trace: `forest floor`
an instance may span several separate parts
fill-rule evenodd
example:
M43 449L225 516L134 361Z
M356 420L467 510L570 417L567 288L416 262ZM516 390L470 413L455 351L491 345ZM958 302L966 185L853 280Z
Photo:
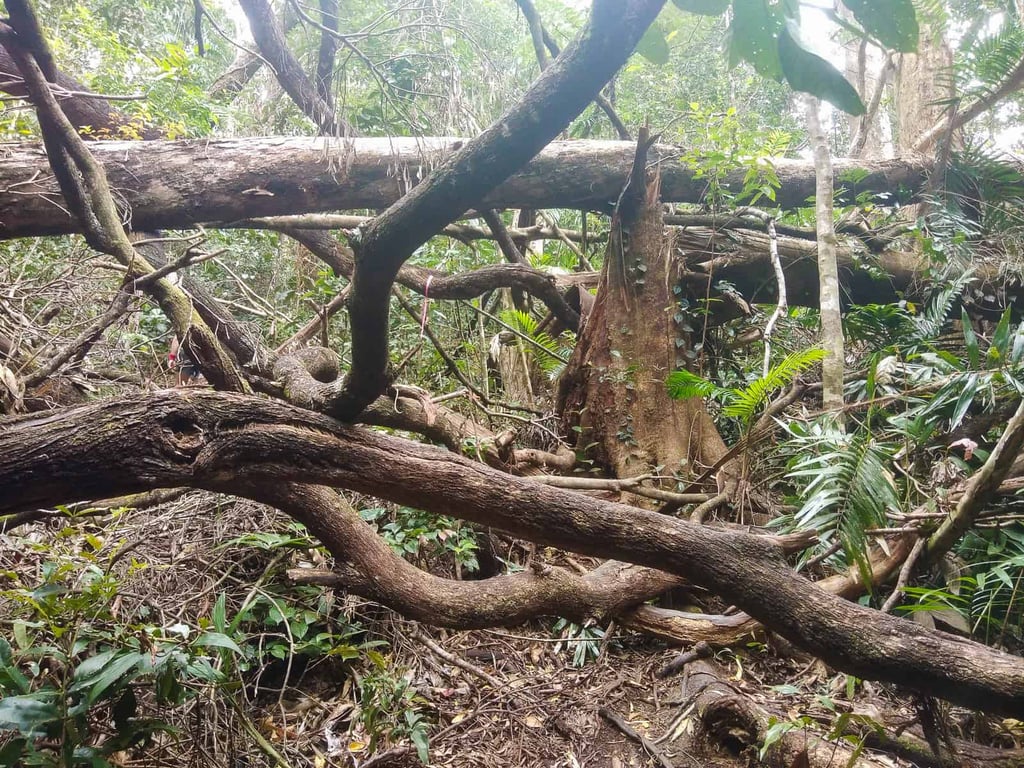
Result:
M725 726L711 738L702 729L685 672L662 680L656 674L682 650L611 625L578 627L551 617L519 627L451 632L407 621L389 610L350 595L284 583L286 568L327 564L286 518L263 506L194 491L155 509L96 517L56 518L0 536L0 594L16 585L36 584L48 563L84 557L118 573L118 590L94 609L114 631L137 632L140 622L161 627L209 628L220 600L228 623L242 609L247 617L230 636L260 658L228 670L245 684L233 688L204 686L182 706L158 708L142 694L150 715L164 718L175 730L115 756L114 765L267 766L378 768L421 765L414 743L427 737L430 766L617 768L628 766L760 766L757 746L739 723ZM710 663L724 689L749 699L794 733L824 733L841 712L875 718L881 713L914 719L886 690L836 674L806 654L782 654L772 641L719 651ZM111 732L110 714L95 710L95 740ZM559 563L562 553L539 550L535 555ZM913 766L911 762L886 757L882 765Z

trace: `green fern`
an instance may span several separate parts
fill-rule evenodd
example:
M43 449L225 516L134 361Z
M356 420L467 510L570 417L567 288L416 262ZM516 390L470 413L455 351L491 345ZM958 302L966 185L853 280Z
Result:
M945 285L935 293L928 305L925 312L915 318L916 333L914 341L921 342L931 341L940 336L943 327L950 313L964 291L974 278L971 270L967 270L953 279L950 283Z
M838 537L848 563L855 563L865 580L869 584L868 529L885 526L889 512L900 508L898 490L893 475L888 469L894 450L893 446L876 441L868 431L846 434L831 426L823 426L807 434L794 438L791 447L797 455L806 457L797 461L787 476L808 482L802 491L803 504L794 517L797 529L817 531L824 547L828 547Z
M819 348L813 348L791 353L769 370L766 376L757 379L741 389L733 389L730 397L723 410L724 415L750 422L774 392L788 385L801 373L808 369L825 357L825 351Z
M558 377L566 364L570 350L565 349L546 332L538 332L538 321L528 313L517 309L506 309L501 312L500 319L511 331L528 342L525 346L528 355L551 380Z
M694 397L721 397L727 394L732 390L719 387L711 381L691 372L684 369L671 373L666 379L666 385L669 396L676 400Z
M770 369L766 376L756 379L743 388L723 388L706 379L686 370L675 371L666 378L666 385L669 395L676 400L691 397L713 397L724 403L723 415L749 423L774 392L790 383L798 375L825 357L825 351L817 347L790 354Z

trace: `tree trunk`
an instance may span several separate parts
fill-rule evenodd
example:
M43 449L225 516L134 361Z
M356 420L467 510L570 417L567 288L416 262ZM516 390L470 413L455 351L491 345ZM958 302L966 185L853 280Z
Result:
M448 138L378 138L346 139L274 138L96 143L90 148L116 190L126 220L135 231L187 228L199 223L230 222L254 217L331 210L389 207L466 141ZM494 208L552 207L610 211L630 168L634 143L613 141L556 141L548 145L526 167L488 194L481 203ZM41 147L31 144L14 144L0 149L0 239L79 232L79 224L68 214ZM837 176L852 195L868 190L920 189L930 164L917 162L888 161L875 163L837 163ZM695 178L679 147L656 145L650 149L650 158L661 163L663 201L701 201L706 182ZM782 207L800 207L814 191L813 165L803 160L774 160L781 184L777 200ZM861 168L869 174L854 184L843 178L844 171ZM740 190L745 172L741 169L727 177L726 185Z
M670 272L673 235L664 225L658 177L645 178L646 149L642 138L634 171L615 213L594 307L586 322L560 384L557 408L568 430L577 432L576 444L616 477L632 477L656 471L690 478L722 457L727 449L700 399L675 400L669 397L665 385L666 376L685 362L684 352L693 348L693 341L674 322L680 307L672 289L678 282Z
M845 365L843 328L841 315L839 274L837 260L838 247L833 218L833 171L830 151L820 124L819 113L820 103L817 98L807 98L808 131L817 175L816 202L816 228L817 232L821 335L821 344L827 354L822 364L823 407L842 422L843 390Z
M922 24L917 54L902 54L896 78L895 101L897 108L897 130L896 145L898 154L913 151L920 137L948 114L950 100L955 96L952 53L944 38L944 30ZM934 150L934 142L928 146L918 147L917 151L932 154ZM938 141L943 141L945 136L937 136Z
M884 680L974 708L1013 715L1024 711L1024 659L858 605L826 593L793 571L781 557L781 549L765 537L689 523L514 477L439 449L345 425L324 416L273 401L228 393L170 390L143 397L127 398L6 421L0 436L0 513L164 487L192 486L260 499L258 481L323 483L499 528L536 542L596 556L624 560L670 572L715 592L780 634L839 669L863 678ZM344 551L345 530L328 510L319 510L296 498L291 513L332 550Z

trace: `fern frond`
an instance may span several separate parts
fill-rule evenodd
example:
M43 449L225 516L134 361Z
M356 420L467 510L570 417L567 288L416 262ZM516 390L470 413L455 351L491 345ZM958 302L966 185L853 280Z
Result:
M825 351L819 348L813 348L791 353L769 370L767 375L752 382L743 388L732 390L728 403L723 410L724 415L741 419L749 422L762 406L775 391L787 385L797 376L825 357Z
M817 530L824 546L838 538L849 563L855 563L866 577L869 566L867 530L885 525L889 511L900 509L897 485L888 467L894 448L875 441L868 431L847 435L834 429L822 434L798 439L801 451L810 455L797 463L788 476L795 479L808 480L802 492L803 505L793 518L798 528Z
M501 320L511 328L527 336L533 337L536 331L538 324L537 320L527 312L513 308L501 310L500 316Z
M683 369L670 373L665 382L669 396L675 399L684 399L692 397L707 397L714 396L724 391L728 391L717 386L713 382L687 370Z
M949 314L962 293L974 278L972 270L968 270L953 278L951 283L943 286L933 297L924 313L915 319L917 341L930 341L939 336Z
M566 350L546 332L537 332L539 322L528 313L517 309L505 309L500 314L500 320L519 337L529 342L525 347L529 356L549 378L554 379L560 374L567 362L571 350Z

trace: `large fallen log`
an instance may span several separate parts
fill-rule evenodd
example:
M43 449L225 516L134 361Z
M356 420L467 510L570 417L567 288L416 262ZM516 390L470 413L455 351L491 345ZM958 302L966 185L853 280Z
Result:
M96 143L89 148L104 167L127 223L137 231L188 228L201 223L228 222L246 218L322 211L386 208L406 193L466 141L458 138L377 138L341 139L280 137L270 138ZM610 211L630 170L635 147L630 141L556 141L547 146L531 163L481 201L481 207L575 208ZM78 232L78 228L58 190L42 147L36 144L0 145L0 239ZM930 166L918 161L895 160L875 162L836 161L836 182L851 194L867 191L919 190ZM661 195L665 202L700 202L706 190L706 181L695 177L679 146L657 145L650 150L650 159L661 163ZM814 168L804 160L773 160L781 185L777 201L783 208L803 205L814 189ZM744 171L729 174L724 186L741 189Z

